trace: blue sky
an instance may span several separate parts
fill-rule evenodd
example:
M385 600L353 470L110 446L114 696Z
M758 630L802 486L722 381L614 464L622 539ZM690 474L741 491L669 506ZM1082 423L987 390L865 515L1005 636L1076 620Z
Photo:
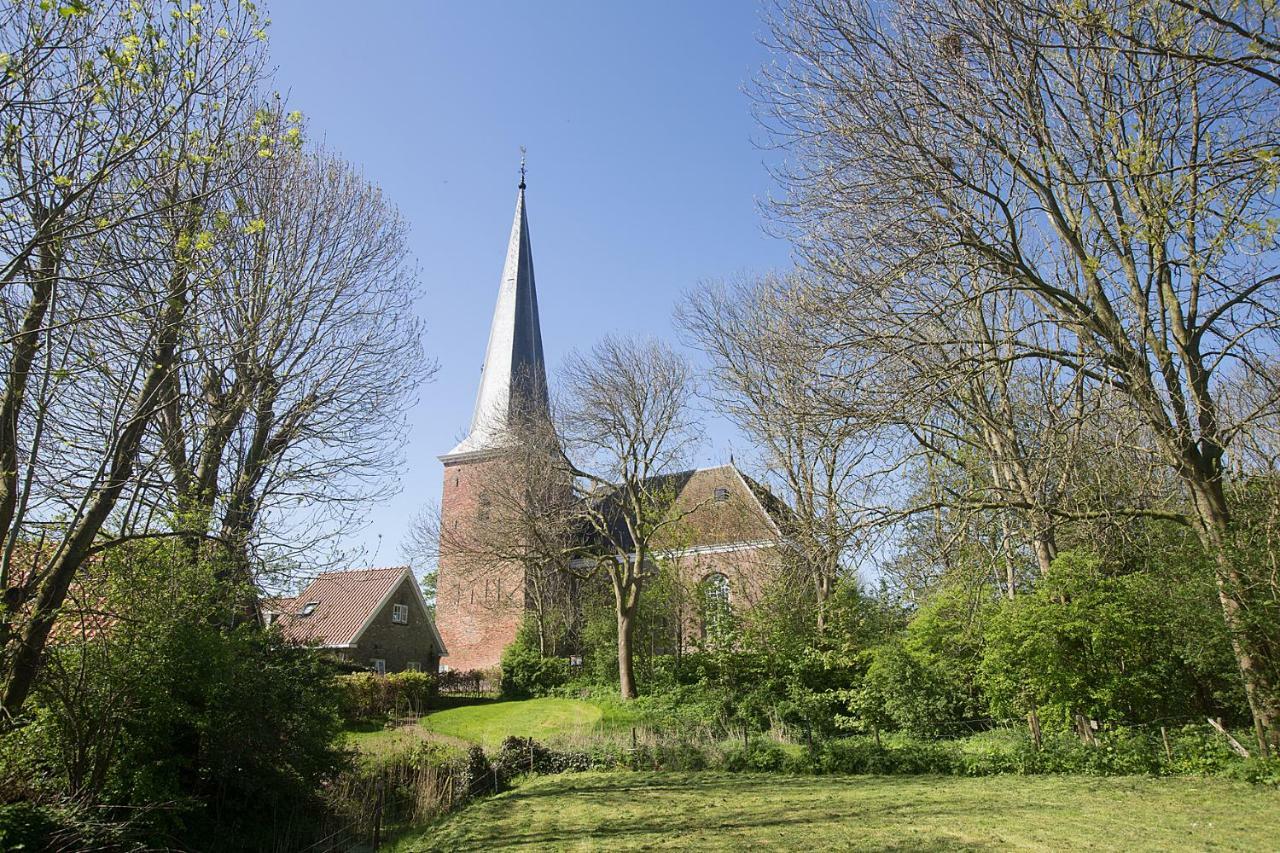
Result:
M310 132L361 168L404 211L426 294L419 307L426 324L425 348L441 365L435 381L422 386L411 423L401 494L371 510L368 527L346 540L357 562L395 563L406 524L420 506L441 496L441 466L437 459L463 434L470 417L514 206L521 144L528 148L528 205L545 349L552 378L566 353L611 332L636 333L675 341L671 312L681 294L705 280L786 267L788 245L767 235L759 204L777 191L765 165L777 156L756 146L760 136L742 88L769 58L759 41L765 27L754 2L539 3L410 3L379 0L275 0L270 5L272 55L279 87L310 120ZM710 465L750 454L727 425L708 415L708 439L696 462Z

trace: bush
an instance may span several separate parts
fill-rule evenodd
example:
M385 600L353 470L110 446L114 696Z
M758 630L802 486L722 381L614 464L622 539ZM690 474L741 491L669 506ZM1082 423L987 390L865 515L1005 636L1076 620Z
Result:
M374 721L401 714L420 714L429 709L436 695L437 679L430 674L421 672L403 672L382 676L369 672L337 676L336 681L340 696L340 705L344 719L349 723Z
M567 659L555 657L545 657L537 650L519 639L504 651L502 658L501 693L504 698L515 699L524 699L546 695L569 680L569 668Z
M404 709L415 715L425 713L429 708L435 696L437 681L431 674L418 671L405 671L387 675L385 680L391 696L393 709L397 711Z
M46 849L46 845L62 827L62 822L51 811L31 803L21 802L0 806L0 850L11 851L40 851Z
M776 772L782 771L788 760L787 752L779 745L771 741L755 739L744 745L735 745L726 750L724 756L725 769L732 771Z

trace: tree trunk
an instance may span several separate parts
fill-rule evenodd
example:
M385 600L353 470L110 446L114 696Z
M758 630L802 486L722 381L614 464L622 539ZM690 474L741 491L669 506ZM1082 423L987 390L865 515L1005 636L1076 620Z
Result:
M620 687L620 697L625 700L636 699L638 694L635 681L633 659L634 633L636 604L639 599L633 584L628 590L616 589L618 593L617 610L617 644Z
M1198 530L1204 547L1212 554L1215 565L1215 580L1219 599L1231 639L1232 647L1241 673L1257 736L1259 749L1263 757L1270 757L1273 748L1280 749L1280 697L1271 681L1265 662L1256 652L1254 638L1245 618L1246 606L1243 596L1246 584L1230 552L1230 517L1220 480L1200 480L1190 483L1200 523Z

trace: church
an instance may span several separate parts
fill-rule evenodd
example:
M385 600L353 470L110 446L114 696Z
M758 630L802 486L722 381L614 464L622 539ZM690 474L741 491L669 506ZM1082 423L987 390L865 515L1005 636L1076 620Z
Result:
M482 585L464 567L465 560L454 543L468 536L485 535L479 520L486 511L485 482L490 482L494 466L502 466L511 419L517 410L548 412L547 382L523 174L516 198L515 212L469 432L453 449L439 457L444 467L440 527L453 533L440 542L437 584L436 623L448 652L440 668L456 671L483 670L498 666L504 649L513 642L529 603L529 577L516 559L490 568ZM766 489L730 464L667 474L677 511L687 512L684 540L660 553L665 565L674 567L682 582L708 591L734 612L747 611L782 569L787 508ZM678 615L680 644L692 643L707 630L694 606L688 606Z

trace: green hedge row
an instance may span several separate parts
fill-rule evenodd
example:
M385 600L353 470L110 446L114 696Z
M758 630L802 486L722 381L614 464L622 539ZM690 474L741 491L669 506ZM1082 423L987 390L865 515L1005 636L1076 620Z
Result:
M435 676L422 672L405 671L382 676L372 673L356 673L337 677L343 716L349 722L372 721L398 715L421 714L429 710L436 695L437 681Z

